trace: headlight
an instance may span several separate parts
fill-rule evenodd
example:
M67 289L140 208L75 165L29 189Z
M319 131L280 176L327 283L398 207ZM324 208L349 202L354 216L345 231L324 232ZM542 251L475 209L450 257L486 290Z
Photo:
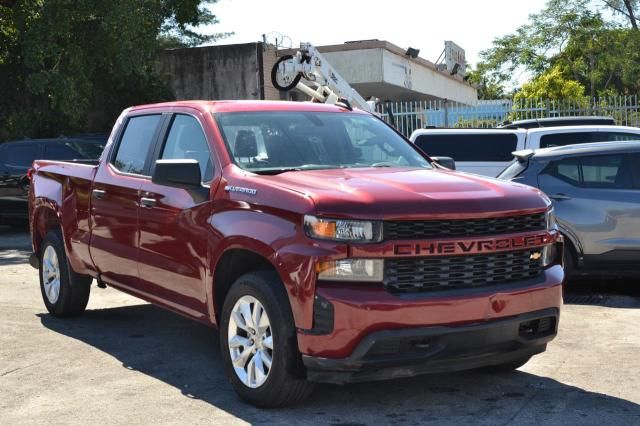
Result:
M547 267L551 265L555 262L557 257L556 243L547 245L542 248L541 259L542 266L543 268Z
M382 238L382 226L380 222L372 221L330 219L318 218L314 216L306 215L304 218L304 226L305 232L309 237L330 240L349 242L379 242Z
M317 267L318 273L318 280L343 281L378 282L383 280L384 261L381 259L344 259L334 261L320 262Z
M557 229L557 224L555 214L553 207L552 207L547 210L546 215L546 228L549 232L550 231Z

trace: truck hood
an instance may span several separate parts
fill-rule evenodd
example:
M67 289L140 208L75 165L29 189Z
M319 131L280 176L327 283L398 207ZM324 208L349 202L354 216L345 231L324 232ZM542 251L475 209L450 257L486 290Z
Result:
M273 176L262 176L268 183L301 193L313 199L317 214L343 217L379 219L437 217L487 217L536 209L546 209L548 201L540 191L532 187L455 171L436 169L430 170L406 168L352 168L324 170L288 172Z

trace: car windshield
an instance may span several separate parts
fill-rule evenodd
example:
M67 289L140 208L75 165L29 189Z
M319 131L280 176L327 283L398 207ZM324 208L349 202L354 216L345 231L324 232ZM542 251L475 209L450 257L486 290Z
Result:
M394 167L431 168L430 163L405 140L377 118L368 115L353 113L315 112L294 112L271 111L267 112L248 112L218 113L216 117L231 155L239 166L246 170L258 173L272 174L295 170L371 167Z

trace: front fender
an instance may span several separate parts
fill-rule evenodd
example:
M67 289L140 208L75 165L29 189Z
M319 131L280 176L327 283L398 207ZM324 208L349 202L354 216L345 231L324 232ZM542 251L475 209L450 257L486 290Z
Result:
M315 281L316 261L325 258L346 257L347 249L345 245L312 241L304 235L301 218L277 215L273 212L245 210L236 210L218 213L211 216L210 222L221 238L213 248L212 264L215 271L219 261L228 250L235 249L247 250L267 259L280 276L288 295L296 327L305 329L312 328L313 302L315 291ZM215 317L214 292L215 283L208 288L209 311L213 321Z

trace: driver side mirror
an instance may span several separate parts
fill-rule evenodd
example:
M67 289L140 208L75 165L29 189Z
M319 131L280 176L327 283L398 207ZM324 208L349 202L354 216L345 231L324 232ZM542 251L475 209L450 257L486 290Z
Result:
M434 162L442 166L452 170L456 170L455 160L450 157L441 156L437 157L430 157Z
M201 187L202 178L199 163L193 159L168 159L164 160L156 160L155 167L151 181L157 184L187 189L192 189Z

